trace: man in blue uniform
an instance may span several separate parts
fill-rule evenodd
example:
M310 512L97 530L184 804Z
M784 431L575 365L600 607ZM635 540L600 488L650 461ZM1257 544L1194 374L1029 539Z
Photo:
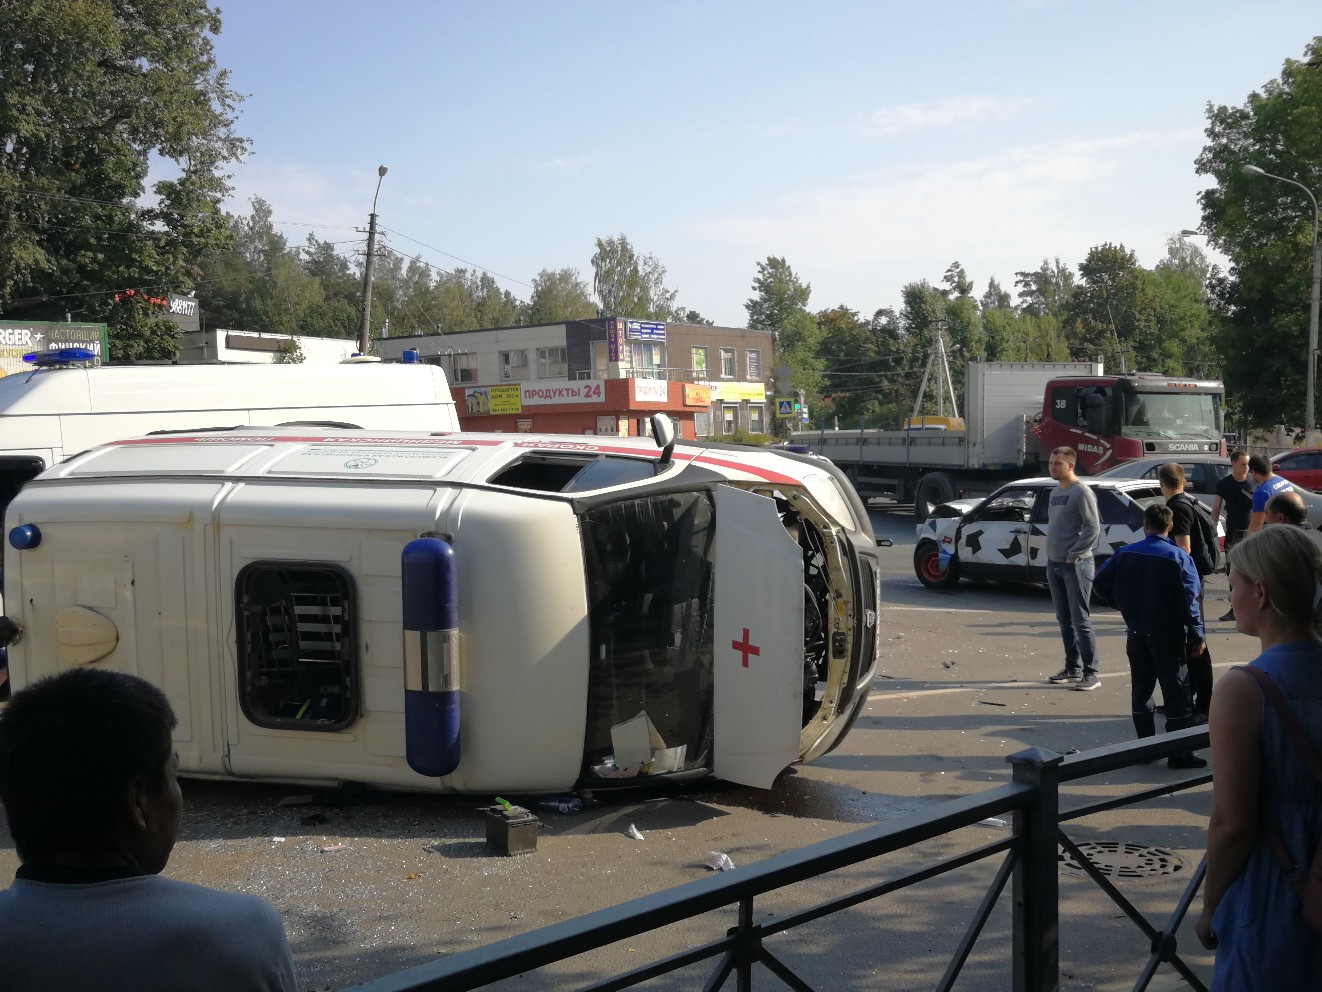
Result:
M1265 455L1255 454L1249 458L1249 472L1256 486L1253 497L1248 533L1256 533L1266 524L1265 509L1267 502L1278 493L1293 491L1293 487L1289 481L1275 474L1271 461Z
M1156 733L1153 693L1157 684L1161 686L1166 713L1165 728L1168 733L1195 725L1187 662L1202 652L1204 631L1198 602L1201 584L1192 558L1168 537L1172 521L1171 509L1154 503L1144 510L1145 539L1121 548L1098 571L1094 587L1100 597L1120 610L1127 627L1126 649L1131 672L1131 713L1138 738L1149 737ZM1190 752L1170 756L1167 764L1173 768L1202 768L1207 762Z

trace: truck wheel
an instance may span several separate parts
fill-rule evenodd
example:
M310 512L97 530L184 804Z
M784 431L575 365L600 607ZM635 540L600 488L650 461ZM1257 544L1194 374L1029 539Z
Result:
M936 506L949 501L955 498L955 487L953 479L945 473L932 473L921 478L915 490L914 519L919 522L927 520Z
M937 544L932 541L926 540L918 543L914 553L914 566L917 577L924 586L934 589L946 589L954 587L959 581L959 564L952 556L943 566Z

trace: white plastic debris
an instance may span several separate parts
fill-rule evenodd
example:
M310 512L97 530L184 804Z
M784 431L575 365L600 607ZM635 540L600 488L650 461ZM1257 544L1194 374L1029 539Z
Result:
M704 866L714 871L727 871L732 869L736 866L727 854L721 852L711 851L704 862Z
M271 838L273 843L285 843L286 838L282 836L274 836Z
M1002 819L992 817L994 818L987 818L977 822L979 826L999 827L1003 828L1008 826L1008 822Z
M625 834L632 839L637 840L644 840L644 836L634 824L630 824Z

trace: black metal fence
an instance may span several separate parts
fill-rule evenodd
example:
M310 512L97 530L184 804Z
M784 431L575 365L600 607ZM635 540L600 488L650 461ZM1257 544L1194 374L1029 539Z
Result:
M1150 922L1086 856L1064 830L1073 821L1206 785L1211 773L1201 773L1152 787L1062 809L1059 786L1208 745L1206 727L1066 756L1034 747L1011 755L1012 783L943 804L933 811L903 817L746 866L409 969L356 987L359 992L461 992L476 989L726 907L737 907L737 925L700 944L617 975L577 987L589 992L625 989L706 961L712 965L703 989L721 990L732 976L739 992L748 992L759 967L796 992L813 989L767 943L771 937L979 861L1001 859L936 988L952 989L1005 889L1012 882L1013 989L1017 992L1046 992L1060 988L1059 937L1063 923L1059 905L1060 850L1064 850L1149 940L1151 953L1134 974L1134 990L1145 990L1160 964L1167 961L1196 992L1207 990L1179 954L1176 935L1204 875L1201 864L1161 924ZM1008 836L775 918L758 922L756 899L939 837L1004 814L1012 815Z

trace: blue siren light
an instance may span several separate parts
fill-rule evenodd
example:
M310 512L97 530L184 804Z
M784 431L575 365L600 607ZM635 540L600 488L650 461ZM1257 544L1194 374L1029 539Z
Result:
M35 548L41 543L42 535L40 530L35 524L25 524L14 527L9 534L9 539L11 546L18 550L26 550Z
M96 353L90 349L77 347L69 347L33 352L24 354L22 360L26 363L41 367L51 367L80 364L96 361L97 357Z
M436 538L420 538L407 543L401 555L401 570L405 695L405 734L407 763L416 773L440 778L455 771L460 763L460 668L455 557L453 549L446 541Z

